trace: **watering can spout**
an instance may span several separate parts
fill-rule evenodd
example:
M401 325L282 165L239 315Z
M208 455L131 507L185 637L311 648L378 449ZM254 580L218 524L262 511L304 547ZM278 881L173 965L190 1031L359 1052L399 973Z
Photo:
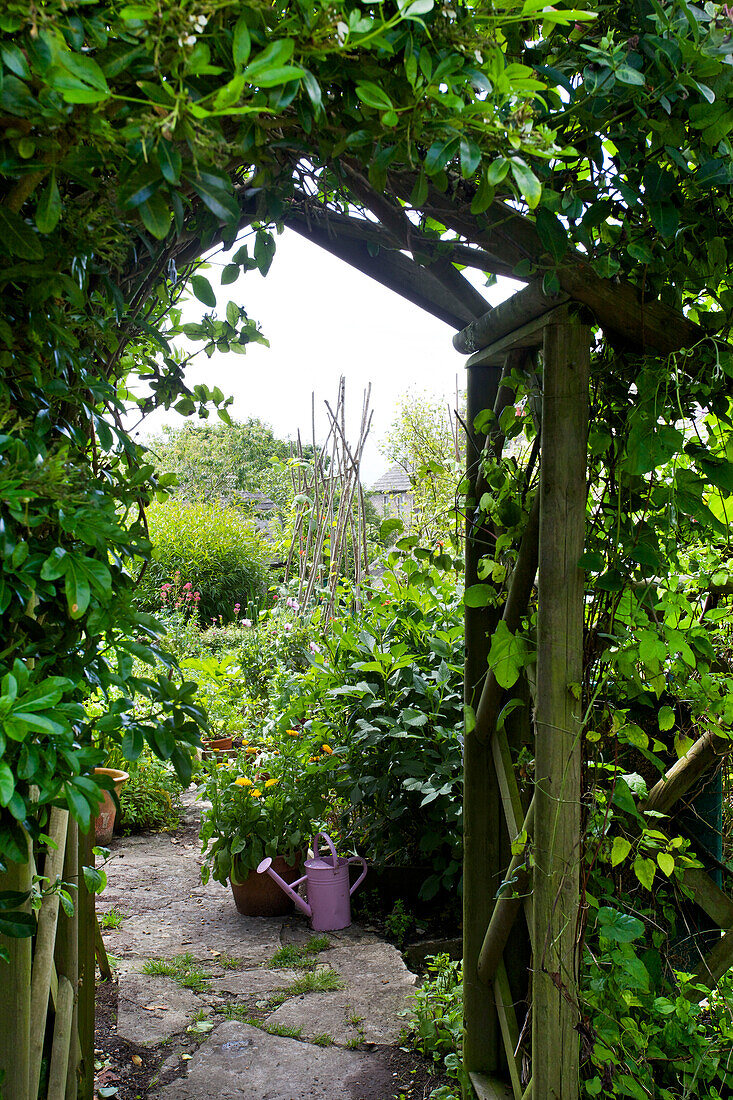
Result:
M311 908L300 896L294 888L305 880L306 876L302 877L291 884L286 883L272 868L272 858L266 857L257 867L258 874L267 873L288 896L294 901L296 905L307 917L311 918Z

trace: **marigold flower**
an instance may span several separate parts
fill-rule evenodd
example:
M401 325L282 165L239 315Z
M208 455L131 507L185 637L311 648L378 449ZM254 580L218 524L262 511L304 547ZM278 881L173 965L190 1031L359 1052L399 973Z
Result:
M235 779L235 785L246 787L252 786L252 780L245 776L240 776Z
M291 736L295 737L300 736L300 731L294 729L290 729L286 731L289 736Z
M328 755L332 755L333 751L328 745L324 744L323 746L322 744L322 752Z
M250 792L250 793L253 798L260 798L262 793L261 790L257 788L253 788Z
M277 784L278 783L278 779L276 778L272 778L267 780L265 784L265 788L268 788L273 786Z
M255 754L259 752L258 748L254 746L249 746L245 751L249 754Z

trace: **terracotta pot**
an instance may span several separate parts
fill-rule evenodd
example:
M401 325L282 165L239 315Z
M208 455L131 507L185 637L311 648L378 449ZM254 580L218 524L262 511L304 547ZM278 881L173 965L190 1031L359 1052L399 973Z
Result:
M104 799L99 812L95 819L95 839L97 844L106 845L112 840L116 811L116 807L110 791L103 791ZM118 769L106 768L95 768L95 774L101 774L109 776L113 781L116 794L118 798L123 785L129 778L129 773Z
M203 760L215 758L218 752L232 751L233 747L233 736L214 739L204 742L204 747L202 753Z
M269 917L286 915L294 910L294 904L285 892L266 874L259 875L254 869L242 883L230 882L237 910L243 915ZM301 876L302 854L293 865L287 864L283 856L276 856L271 867L289 884Z

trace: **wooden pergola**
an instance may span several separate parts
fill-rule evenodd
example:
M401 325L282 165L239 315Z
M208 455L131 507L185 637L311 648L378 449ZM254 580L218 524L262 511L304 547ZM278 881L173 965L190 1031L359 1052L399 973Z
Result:
M541 396L536 418L541 441L539 490L531 508L503 606L466 608L465 702L475 715L475 726L466 730L464 760L464 1062L479 1100L575 1100L579 1091L580 1026L577 947L582 919L580 895L582 737L580 691L583 669L584 577L579 565L585 538L590 352L598 328L613 347L663 357L697 343L704 333L683 314L659 301L649 301L631 284L599 278L581 254L570 253L556 272L559 292L544 294L540 276L551 267L532 222L498 201L480 219L466 218L447 197L431 188L424 211L458 235L444 247L424 238L400 208L350 171L349 182L376 220L330 211L299 194L285 217L285 224L455 328L454 345L467 359L467 423L466 588L479 581L478 566L492 536L477 507L483 493L481 459L485 452L500 456L504 440L498 427L501 412L516 399L514 389L503 383L513 371L534 371L541 362ZM500 619L516 632L536 590L538 612L536 682L517 684L512 695L524 693L527 705L499 724L505 694L486 665L491 637ZM698 969L696 977L710 988L733 962L733 903L704 870L687 871L683 881L721 935ZM650 792L648 806L668 812L719 759L721 746L707 735ZM532 282L493 310L454 264L500 275L511 275L520 262L529 260L537 274ZM522 795L513 766L513 749L533 738L535 772L532 796ZM487 435L475 431L475 416L486 409L495 412ZM407 201L412 181L391 177L392 188ZM534 867L528 872L524 851L511 855L523 841L531 843Z
M584 581L579 565L585 533L589 362L597 328L611 345L662 357L698 342L703 333L679 312L658 301L646 301L636 286L599 278L582 255L570 252L557 268L545 254L533 222L498 201L479 217L431 186L421 212L456 235L451 241L429 234L395 200L375 191L359 172L342 161L340 167L362 210L332 209L297 187L282 212L282 223L458 330L453 344L467 359L467 427L466 587L476 584L490 533L480 513L483 452L500 455L504 440L497 426L482 434L474 429L478 412L494 410L493 426L516 396L505 381L513 371L535 371L541 357L541 396L536 412L540 435L540 480L503 605L466 609L465 699L476 720L465 736L464 873L464 934L465 1064L479 1098L576 1100L579 1080L578 931L581 921L579 879L582 739L579 691L582 676ZM36 1095L41 1049L36 1035L32 1051L18 1045L17 1036L43 1024L50 997L56 1015L52 1099L93 1096L94 899L82 881L76 916L59 914L57 897L44 902L33 960L29 940L9 941L14 979L4 987L7 1020L13 1003L17 1026L0 1035L0 1064L13 1067L6 1083L18 1100ZM512 695L523 692L527 705L499 723L504 693L486 664L491 637L500 620L516 632L534 591L538 593L538 653L536 683L519 682ZM733 903L703 870L686 871L684 882L715 926L725 930L699 968L697 977L711 988L733 961ZM719 759L722 746L706 734L649 794L648 806L667 813ZM218 242L189 236L170 243L144 278L123 279L123 291L132 299L171 262L182 269ZM459 267L509 277L529 262L534 281L492 310ZM92 863L90 836L78 836L72 821L65 844L49 860L70 880L79 865ZM520 790L513 767L512 748L531 739L534 727L535 789L528 799ZM243 229L258 217L258 195L244 186L238 196ZM407 203L415 179L390 174L391 192ZM531 838L535 868L529 874L523 854L511 854L518 838ZM549 296L541 288L542 273L554 269L559 291ZM59 840L65 838L68 822L58 819ZM24 890L26 880L6 884Z

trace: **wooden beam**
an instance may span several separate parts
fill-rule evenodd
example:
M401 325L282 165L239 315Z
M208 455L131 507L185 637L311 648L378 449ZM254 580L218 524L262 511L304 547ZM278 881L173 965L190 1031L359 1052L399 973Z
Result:
M643 808L663 813L669 812L676 802L691 790L699 778L707 771L720 764L733 748L733 741L719 735L712 731L709 731L696 740L684 756L677 761L653 787L649 793Z
M531 874L526 865L527 854L524 850L513 857L505 876L505 881L512 883L511 888L503 892L496 898L491 918L482 945L477 966L477 970L481 980L488 985L493 981L513 925L523 904L528 896L531 883ZM533 797L521 830L526 832L528 843L534 836L534 814L535 802Z
M581 731L579 691L582 679L584 582L578 563L583 550L585 529L590 329L569 317L545 329L540 494L539 581L535 780L535 855L533 903L534 967L532 1017L532 1059L535 1100L577 1100L579 1071L576 934L579 904Z
M494 988L495 999L504 1045L510 1080L515 1100L521 1100L522 1095L521 1076L521 1065L516 1053L519 1040L519 1029L508 976L505 964L501 961L498 968Z
M707 989L714 989L724 974L733 967L733 928L724 934L700 963L693 977L693 982L704 985ZM688 995L690 999L698 1000L698 995L691 991Z
M562 293L552 296L544 294L540 284L534 283L515 293L505 301L490 309L476 320L472 322L453 337L453 344L456 350L463 354L471 354L482 350L536 320L557 307L569 301L569 295Z
M500 1036L495 1004L490 990L479 979L477 969L478 956L492 910L493 882L499 882L501 873L501 807L499 790L490 747L477 738L474 731L466 731L464 745L464 875L463 880L464 1060L467 1070L485 1074L496 1073L500 1065ZM467 371L467 438L466 442L468 491L466 509L466 586L478 583L478 562L484 552L488 531L478 520L477 491L481 454L486 437L474 431L474 421L478 413L494 406L501 379L501 369L492 367L476 367ZM487 670L488 638L498 619L498 608L465 608L465 660L464 693L466 704L475 707Z
M682 348L690 348L706 335L701 328L689 320L678 310L659 301L646 299L641 289L627 282L601 278L580 252L568 252L559 265L547 255L533 221L521 215L502 202L495 202L481 216L470 215L470 195L458 200L450 189L443 193L430 184L427 199L421 210L469 241L498 256L515 268L527 260L541 272L556 271L562 291L591 310L606 333L612 340L634 348L637 354L651 353L665 356ZM409 200L414 180L410 173L390 173L389 180L403 199Z
M478 1100L514 1100L514 1095L511 1087L496 1079L475 1071L469 1071L469 1076Z
M79 913L78 891L72 890L74 898L74 911L70 917L62 910L59 915L56 943L56 968L59 974L69 979L74 993L71 1045L67 1072L66 1093L65 1100L77 1100L78 1092L78 1071L80 1060L80 1047L78 1033L78 922ZM63 876L64 880L75 887L78 882L78 826L75 820L69 816Z
M567 307L563 305L549 311L530 321L506 335L499 338L493 343L473 354L466 365L471 366L483 364L496 364L501 362L509 350L523 350L527 352L542 348L544 328L555 320L562 320L566 315Z

